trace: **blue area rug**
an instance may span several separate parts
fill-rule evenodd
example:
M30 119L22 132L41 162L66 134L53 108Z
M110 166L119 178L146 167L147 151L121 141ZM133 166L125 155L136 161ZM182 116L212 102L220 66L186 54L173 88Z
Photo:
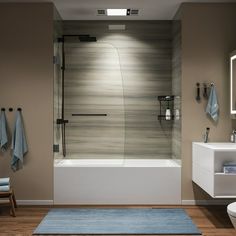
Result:
M144 208L136 209L128 208L106 209L82 208L78 209L52 209L45 217L33 233L36 234L154 234L191 235L199 235L201 234L190 218L183 209L158 209Z

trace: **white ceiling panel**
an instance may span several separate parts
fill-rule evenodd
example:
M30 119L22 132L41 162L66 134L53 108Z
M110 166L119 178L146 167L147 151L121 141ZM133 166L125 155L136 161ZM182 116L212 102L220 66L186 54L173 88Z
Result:
M182 1L184 0L51 0L55 5L59 12L63 20L171 20L182 2L199 2L203 3L212 2L224 2L222 3L231 2L236 2L236 0L188 0ZM97 15L97 9L106 9L109 8L128 8L139 9L139 16L122 16L118 17L100 16ZM12 1L0 0L0 2L50 2L47 0L16 0Z

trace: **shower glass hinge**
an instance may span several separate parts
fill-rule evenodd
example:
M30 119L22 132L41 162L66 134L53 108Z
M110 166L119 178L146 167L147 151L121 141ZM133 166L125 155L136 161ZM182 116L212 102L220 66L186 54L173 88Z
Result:
M53 152L59 152L59 144L54 144L53 147Z

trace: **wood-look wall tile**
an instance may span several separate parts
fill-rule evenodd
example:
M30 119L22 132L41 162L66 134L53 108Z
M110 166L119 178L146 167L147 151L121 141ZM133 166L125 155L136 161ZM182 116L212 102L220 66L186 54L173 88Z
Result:
M97 37L98 41L94 43L79 43L77 39L67 39L65 46L66 58L65 87L65 117L71 121L67 124L66 133L68 158L152 158L169 159L172 155L172 126L170 122L160 122L157 118L159 111L158 95L169 95L172 90L172 25L170 21L130 22L116 22L116 24L126 24L126 31L108 31L108 25L112 22L70 22L64 22L64 34L89 34ZM71 113L107 113L108 117L72 117Z

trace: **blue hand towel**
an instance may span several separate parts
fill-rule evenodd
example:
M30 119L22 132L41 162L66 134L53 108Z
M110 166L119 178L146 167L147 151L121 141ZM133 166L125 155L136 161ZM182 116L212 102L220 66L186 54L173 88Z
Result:
M3 185L5 186L0 186L0 192L8 192L10 190L10 186L8 185Z
M6 151L8 144L7 126L6 116L5 115L5 111L1 111L0 120L0 147L2 151Z
M12 167L13 171L17 171L21 167L23 166L23 159L28 150L25 134L22 120L21 113L20 111L17 111L16 117L15 126L12 139L12 147L13 151L12 156L11 169Z
M217 121L219 116L219 107L217 99L216 90L214 86L211 86L210 94L206 110L206 113L209 114L211 118L215 121Z
M10 185L10 178L0 178L0 186L6 185Z

